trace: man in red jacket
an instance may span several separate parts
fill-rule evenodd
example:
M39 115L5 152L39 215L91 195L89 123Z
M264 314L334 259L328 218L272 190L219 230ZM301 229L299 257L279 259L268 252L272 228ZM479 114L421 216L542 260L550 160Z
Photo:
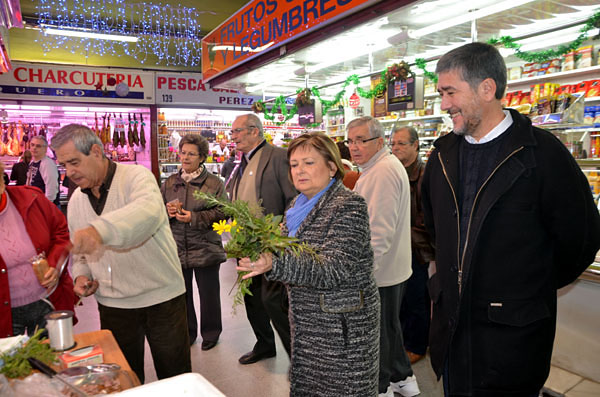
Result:
M56 206L51 203L38 188L29 186L5 186L4 181L0 179L0 255L0 337L6 337L26 332L31 335L36 327L45 327L44 315L53 310L43 299L56 286L55 290L49 297L56 310L73 310L75 301L72 279L66 270L60 275L58 269L70 244L68 229L65 217ZM41 282L35 277L30 257L43 252L45 253L50 268L45 274ZM4 170L4 165L0 161L0 175Z

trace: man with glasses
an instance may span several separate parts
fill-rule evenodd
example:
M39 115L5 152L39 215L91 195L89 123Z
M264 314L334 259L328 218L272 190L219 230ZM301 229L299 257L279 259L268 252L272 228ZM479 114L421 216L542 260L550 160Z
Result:
M32 138L30 144L30 150L33 158L29 165L26 184L40 188L45 194L49 201L60 207L59 182L59 175L55 162L46 155L48 147L48 144L44 136L39 135Z
M379 396L392 397L394 392L404 396L414 396L420 393L409 359L404 348L400 319L400 308L406 280L411 276L410 191L407 173L398 159L390 153L384 142L384 131L380 122L369 115L351 121L347 126L348 136L346 143L349 148L353 160L359 167L362 173L353 189L363 196L367 202L370 220L371 242L374 252L374 274L379 291L381 303Z
M56 151L58 160L65 168L68 177L79 186L68 203L68 221L72 243L74 292L81 297L94 294L98 305L101 328L111 330L126 359L142 383L144 383L144 339L148 340L158 380L192 371L186 305L186 290L176 246L160 191L155 176L144 166L115 163L104 155L103 144L93 131L86 126L71 123L59 129L52 139L52 148Z
M412 259L412 274L406 284L404 297L402 301L400 318L403 331L404 344L412 365L423 358L427 351L430 319L430 308L431 304L426 284L428 279L428 266L434 259L434 249L424 223L424 216L421 203L421 181L425 168L425 164L419 155L419 139L417 131L412 127L396 127L391 136L391 144L392 152L400 161L407 171L410 184L411 206L411 237Z
M233 171L226 188L231 200L245 200L251 205L260 206L264 214L282 215L288 204L297 193L288 177L288 166L286 150L268 144L264 138L262 122L255 114L250 113L237 117L232 125L231 138L243 155L240 163ZM274 334L270 324L270 320L280 337L285 350L290 354L290 329L288 311L287 293L283 284L267 280L264 275L253 277L250 289L253 295L246 295L244 299L247 316L257 340L252 350L240 357L239 362L243 364L250 364L271 357L276 355Z

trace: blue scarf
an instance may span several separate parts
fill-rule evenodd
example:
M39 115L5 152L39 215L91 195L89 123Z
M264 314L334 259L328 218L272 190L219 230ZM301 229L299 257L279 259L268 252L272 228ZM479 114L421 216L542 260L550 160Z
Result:
M316 194L309 200L305 194L301 193L296 200L295 205L286 212L286 223L288 230L288 236L295 237L297 230L306 217L326 191L331 187L336 180L334 177L325 188Z

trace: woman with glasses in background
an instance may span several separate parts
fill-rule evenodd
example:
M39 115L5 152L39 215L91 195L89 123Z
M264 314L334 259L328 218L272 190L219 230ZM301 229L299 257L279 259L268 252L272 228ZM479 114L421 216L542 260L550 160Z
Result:
M179 153L181 160L181 169L177 173L170 176L162 185L161 190L170 220L171 229L176 242L186 286L187 312L190 345L195 342L198 332L198 322L194 305L193 288L193 278L195 277L200 299L200 333L202 337L202 350L209 350L216 345L222 329L219 274L220 264L227 259L222 244L221 236L211 229L213 223L227 218L218 207L208 207L204 201L194 199L193 192L197 190L219 197L226 197L223 183L219 177L208 172L203 164L208 155L209 148L207 140L200 135L188 134L183 137L179 144Z

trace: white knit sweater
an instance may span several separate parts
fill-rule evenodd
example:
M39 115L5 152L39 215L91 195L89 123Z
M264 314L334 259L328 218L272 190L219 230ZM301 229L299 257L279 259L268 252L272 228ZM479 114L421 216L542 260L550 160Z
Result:
M371 242L374 252L374 274L378 288L396 285L408 279L412 273L411 264L410 194L410 187L406 170L398 159L389 153L389 149L384 146L361 168L361 174L353 190L362 195L367 202L370 221L371 237Z
M153 175L143 166L117 164L117 166L102 214L98 216L93 209L86 194L78 188L71 197L68 207L69 228L71 233L77 230L91 225L98 231L105 245L98 251L90 255L75 258L73 269L73 278L83 275L99 281L99 287L95 295L98 302L106 306L120 308L141 308L164 302L184 293L185 287L176 246L169 225L167 215L159 188Z

